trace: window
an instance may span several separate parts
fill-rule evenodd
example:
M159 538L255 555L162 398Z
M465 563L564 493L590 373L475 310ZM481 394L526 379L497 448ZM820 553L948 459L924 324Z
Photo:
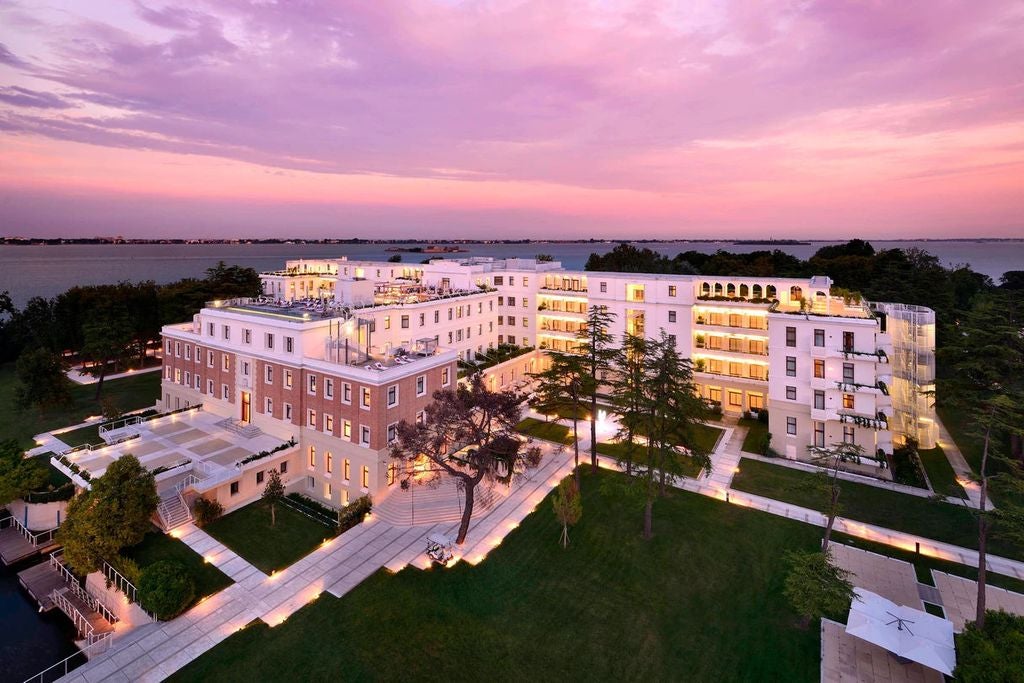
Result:
M369 409L371 405L371 390L366 387L361 388L361 407L364 409Z
M441 386L445 387L449 386L450 382L450 367L443 367L441 373Z
M365 489L369 488L369 468L366 466L362 466L361 471L361 486Z
M415 420L416 424L425 424L425 411L420 410L416 413Z
M351 422L348 420L343 420L342 425L342 437L348 440L351 440Z
M843 405L844 409L854 409L855 403L854 395L849 393L843 393Z
M207 363L208 367L214 367L215 361L215 356L213 351L207 350Z
M325 378L324 381L324 394L325 398L329 399L333 399L333 379Z
M308 451L308 466L313 469L316 465L316 449L314 445L310 445Z
M270 350L274 349L274 335L270 333L265 334L265 344L266 348Z
M504 277L502 276L495 276L494 279L494 285L496 286L500 286L504 285Z
M352 390L351 384L347 382L343 382L342 387L342 391L341 402L345 404L351 404Z
M440 313L439 309L434 311L434 322L435 324L440 322Z
M256 484L262 484L264 480L264 476L265 472L261 470L256 473Z
M331 452L327 451L325 454L325 461L326 473L330 475L333 471L333 456Z
M391 327L391 317L389 316L385 316L384 319L384 329L388 331Z
M239 491L239 482L235 481L230 484L230 495L233 496L237 495Z
M426 393L426 375L421 375L416 378L416 397L423 397Z
M795 417L786 417L786 426L787 434L792 435L797 435L797 421Z
M351 464L349 459L343 459L343 477L345 481L349 481L351 477Z
M814 359L814 377L821 379L825 377L825 361L821 359Z
M764 405L764 399L762 394L758 394L750 393L748 396L748 404L750 410L759 410L763 409Z
M599 291L602 293L607 293L607 282L600 282L599 285Z
M677 286L675 285L669 285L668 288L668 296L671 297L676 297L677 295Z
M402 315L400 319L400 325L402 329L408 329L410 325L410 320L409 315Z
M268 415L273 415L273 402L272 398L268 397L265 400L265 408L264 412Z
M855 383L854 363L843 363L843 383Z
M786 386L786 400L797 400L797 390L795 386Z
M393 385L387 388L387 407L389 408L397 406L399 398L398 397L399 393L397 385Z
M288 462L286 461L282 461L279 465L279 470L280 474L286 474L288 471Z
M294 341L293 337L284 337L285 345L285 351L288 353L292 353L294 350Z
M814 408L818 410L823 410L825 407L825 392L821 390L814 390Z
M265 384L273 384L273 379L274 371L273 366L269 364L265 366Z
M317 422L317 415L316 411L312 409L308 409L307 414L307 421L306 426L307 426L315 430Z
M245 344L251 344L252 334L252 330L246 327L243 331L243 340Z
M854 349L854 332L850 331L843 331L843 350L847 352L852 352Z
M825 333L824 329L814 329L814 339L813 343L815 347L825 347Z
M843 443L850 444L855 444L855 427L850 425L844 425L843 430Z
M307 489L312 491L315 487L315 480L313 476L307 476L306 481Z
M789 325L786 329L786 347L796 347L796 328Z
M523 296L522 301L522 306L523 308L527 308L529 307L528 298Z
M672 310L668 311L668 322L673 323L677 322L677 317L676 312L675 310Z
M191 345L186 345L185 350L185 360L189 362L192 358L192 349Z
M323 427L325 432L329 433L333 433L333 416L329 414L323 414Z
M228 400L229 398L229 388L227 384L222 384L222 399L224 400Z
M332 499L332 486L330 482L325 482L324 487L324 498L328 500Z
M211 396L213 396L215 391L214 386L214 381L209 379L207 381L207 389L206 393Z
M207 330L208 336L212 337L215 336L215 326L213 322L208 322L207 326Z
M224 372L230 371L230 356L227 354L222 354L222 368Z
M284 387L290 389L293 385L293 373L289 370L284 370Z
M722 392L720 388L709 388L708 394L709 400L714 403L721 404L722 396Z
M230 340L230 332L231 328L227 325L223 325L222 328L223 339L226 340Z
M307 389L309 394L316 395L317 391L317 376L311 373L308 377L308 384Z
M292 407L291 403L283 403L283 418L288 421L291 421L293 416Z
M361 424L360 429L360 444L368 447L370 444L370 427Z
M392 423L387 426L387 443L390 444L396 440L397 436L397 423Z
M742 407L742 393L737 391L729 391L729 405L735 407Z
M821 422L814 422L813 427L813 444L817 447L825 447L825 425Z
M796 362L796 358L791 356L786 356L786 375L793 377L797 376Z

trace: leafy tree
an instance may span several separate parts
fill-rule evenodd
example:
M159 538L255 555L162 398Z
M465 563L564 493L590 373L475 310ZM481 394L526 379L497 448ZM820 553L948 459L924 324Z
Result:
M23 497L33 491L39 490L44 487L48 478L48 471L46 465L41 462L39 458L25 457L24 453L15 440L0 441L0 506L6 505L12 501Z
M588 311L585 327L577 335L578 344L573 351L583 358L590 379L584 387L590 403L591 460L592 470L596 472L598 467L597 444L597 399L601 385L612 372L617 350L613 347L614 339L609 330L616 316L604 306L591 306Z
M229 266L223 261L219 261L216 266L206 270L206 283L223 298L238 297L254 297L260 294L262 287L258 272L251 268L235 265Z
M574 472L577 488L579 484L579 451L578 424L585 396L588 392L591 378L583 358L575 354L570 353L548 352L550 364L546 370L532 375L538 382L536 392L538 396L536 403L543 412L552 412L560 416L562 411L569 412L573 427L575 467Z
M562 526L561 539L562 547L566 548L569 542L568 531L569 526L573 526L578 523L582 515L582 502L575 479L565 478L560 482L552 499L553 506L556 518Z
M23 409L34 407L42 410L69 405L71 401L69 386L70 381L65 374L65 367L60 355L44 347L40 347L23 351L16 364L16 382L14 396L17 407Z
M823 494L826 499L825 512L827 519L821 550L827 553L834 522L841 510L840 500L841 488L838 475L842 464L848 462L858 462L863 455L864 449L861 445L846 443L837 443L827 447L807 446L813 460L826 468L826 473L817 474L810 485L815 489Z
M610 381L612 403L620 416L619 421L620 427L615 437L625 444L624 456L620 461L628 475L632 474L634 456L636 449L636 437L646 431L644 427L647 415L645 407L646 372L645 361L648 351L648 341L640 336L626 334L623 339L623 345L617 350L613 360L613 370Z
M223 514L223 506L218 500L199 497L193 502L192 511L196 523L199 527L203 527L218 518Z
M99 401L109 364L113 363L115 367L131 353L132 331L125 311L111 307L97 313L83 324L84 339L82 351L84 355L100 365L99 375L95 397Z
M1005 272L1000 278L1000 288L1010 290L1024 290L1024 270L1015 270Z
M956 639L957 665L954 674L955 680L967 683L1011 682L1024 680L1024 617L1002 611L989 611L983 623L969 622Z
M433 400L425 409L426 419L421 422L401 421L397 428L397 437L391 448L391 457L404 463L411 463L421 456L429 460L436 474L445 473L455 478L465 491L465 503L456 542L462 544L465 540L472 514L476 487L485 478L508 485L517 466L525 463L520 440L514 431L521 418L520 398L512 391L488 391L480 374L476 373L454 389L437 390L432 396ZM401 467L407 480L412 478L412 467Z
M1024 337L1019 333L1024 327L1024 310L1014 298L993 293L959 318L949 344L940 355L950 367L951 373L940 400L970 418L971 431L982 443L982 454L979 473L980 496L978 509L969 508L977 515L979 560L977 612L976 621L982 630L985 626L985 599L987 540L993 531L1006 536L1024 537L1024 508L1018 502L1022 483L1019 464L1006 456L1002 435L1024 435L1024 371ZM1000 511L990 509L989 499L992 488L1005 490L1008 495L1000 496Z
M284 487L278 471L275 467L269 471L267 483L264 489L262 496L263 500L268 503L271 513L272 527L276 526L276 506L284 496Z
M388 262L394 263L398 263L402 261L402 255L397 253L395 254L394 254L388 258Z
M535 256L535 260L539 263L550 262L554 261L553 255L546 253L540 253Z
M784 557L790 568L784 584L784 593L793 607L802 617L802 625L805 629L812 619L824 617L841 617L855 598L849 572L833 564L829 552L824 550L815 552L799 551L790 551Z
M169 620L181 613L194 600L196 588L193 576L181 563L170 560L161 560L141 569L138 588L139 600L143 607L155 614L161 620Z
M68 506L66 518L58 532L57 539L64 547L64 556L71 568L81 574L99 570L103 562L115 557L121 549L139 543L151 525L150 520L157 507L159 500L153 476L133 455L125 454L111 463L102 476L92 480L91 489L72 499Z
M621 243L604 255L592 253L585 264L585 270L590 271L686 274L690 272L683 263L668 258L648 248L640 248L627 243Z

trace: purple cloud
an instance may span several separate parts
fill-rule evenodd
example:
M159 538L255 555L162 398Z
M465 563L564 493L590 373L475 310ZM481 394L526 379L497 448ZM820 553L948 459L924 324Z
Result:
M0 102L15 106L42 109L71 109L74 105L69 103L59 96L53 93L36 91L18 86L0 86Z

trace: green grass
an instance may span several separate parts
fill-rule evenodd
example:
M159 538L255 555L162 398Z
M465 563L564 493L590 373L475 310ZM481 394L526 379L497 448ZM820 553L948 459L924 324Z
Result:
M628 453L628 445L623 442L598 442L597 450L599 454L615 458L621 462L625 458ZM684 455L679 455L678 458L680 465L680 473L691 478L696 478L700 473L700 467L695 463L691 457ZM643 446L637 446L633 459L634 462L644 462L646 458L646 452Z
M115 420L100 421L57 435L60 440L72 447L85 444L93 444L102 443L102 439L99 434L99 427L120 421L124 418L119 418ZM144 417L157 414L156 409L150 409L138 414Z
M919 450L918 454L934 491L939 494L949 496L961 497L965 495L963 489L957 481L956 474L941 447L937 446L928 450Z
M194 578L196 585L196 602L223 589L232 584L232 580L213 565L205 562L202 557L183 542L157 531L153 531L146 534L142 542L121 552L123 556L136 562L141 570L157 561L169 560L181 563Z
M748 431L744 438L741 448L742 451L758 455L764 455L761 449L761 445L768 432L768 425L758 420L744 418L739 421L740 425L748 428Z
M546 422L533 418L527 417L517 424L515 428L520 433L540 439L568 445L572 445L574 440L570 433L571 428L555 422Z
M381 569L340 600L326 593L273 629L259 622L233 635L174 675L172 681L336 680L482 680L732 680L817 681L820 674L820 635L817 623L801 630L782 593L786 549L816 548L821 529L678 490L654 505L654 539L640 539L641 509L600 484L621 474L582 472L583 518L570 532L571 544L565 551L557 544L560 530L546 500L477 567L461 563L452 568L424 571L410 567L396 574Z
M23 411L16 410L14 398L16 379L13 363L0 365L0 439L14 439L24 448L28 449L34 445L32 437L37 434L80 422L89 416L100 414L101 406L94 398L96 386L72 384L70 390L72 401L68 407L42 412L34 409ZM103 396L110 399L122 412L152 406L159 396L161 372L150 372L104 382Z
M971 512L962 507L854 482L842 481L841 486L841 515L847 518L973 549L977 549L977 528L975 519ZM778 465L744 458L740 464L740 472L735 475L731 486L735 489L821 511L826 507L824 495L805 486L813 480L814 474ZM994 536L989 542L989 552L1015 559L1024 559L1024 549L1012 542Z
M333 536L335 532L323 525L282 504L276 505L276 525L271 528L271 513L268 505L260 499L212 522L204 527L205 531L262 571L267 574L290 565L314 549L325 539Z

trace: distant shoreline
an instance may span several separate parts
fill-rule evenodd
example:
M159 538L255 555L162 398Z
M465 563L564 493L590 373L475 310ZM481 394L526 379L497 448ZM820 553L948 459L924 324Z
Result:
M359 238L283 239L279 238L257 239L208 238L200 239L171 238L165 239L123 238L118 237L104 238L35 238L1 237L0 246L49 246L94 245L128 246L139 245L316 245L434 245L484 245L503 244L510 245L533 244L616 244L624 242L636 244L700 244L717 243L744 246L785 246L833 243L844 243L847 239L771 239L763 240L741 239L586 239L553 240L549 239L490 240L482 239L369 239ZM906 242L937 243L984 243L1023 242L1024 238L964 237L960 238L868 238L864 241L875 243ZM453 248L449 253L458 252Z

